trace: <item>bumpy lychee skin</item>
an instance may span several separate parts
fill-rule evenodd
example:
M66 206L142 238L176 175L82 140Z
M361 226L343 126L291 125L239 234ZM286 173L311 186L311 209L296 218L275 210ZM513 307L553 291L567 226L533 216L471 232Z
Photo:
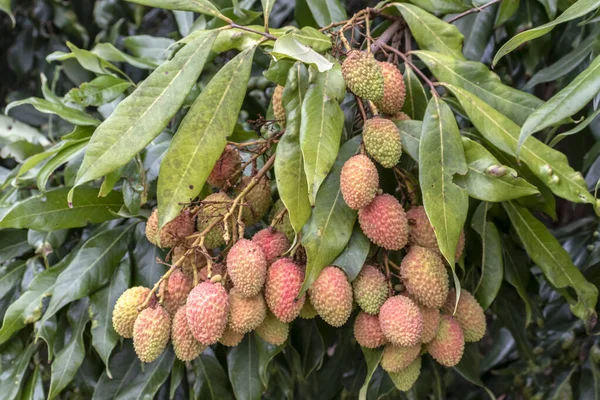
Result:
M435 336L439 327L440 317L440 311L436 308L428 308L423 306L419 306L423 319L424 325L422 339L422 343L429 343Z
M258 182L244 197L244 202L248 206L243 206L242 215L242 221L248 226L260 221L267 212L272 204L271 193L271 187L269 179L267 177L263 177ZM254 178L249 176L244 176L238 186L236 186L236 194L239 194L251 181Z
M304 271L289 258L284 258L278 260L270 266L267 275L265 290L265 298L268 306L272 313L282 322L289 323L297 317L305 302L305 295L296 300L302 286L304 279Z
M186 237L190 235L194 232L194 221L189 211L185 210L180 213L176 218L166 224L161 230L159 236L158 231L158 210L154 209L147 221L145 233L148 240L156 246L172 248Z
M380 308L386 300L388 296L388 288L384 274L378 269L369 265L364 265L360 273L352 283L353 288L354 298L362 310L373 315L378 314Z
M113 310L112 320L115 331L121 336L125 338L133 338L134 323L139 314L138 307L142 305L151 290L145 287L138 286L127 289L118 299Z
M460 297L454 318L460 325L463 331L465 342L476 342L482 339L486 331L486 319L483 309L471 293L463 289L461 292ZM456 300L456 293L454 289L450 289L445 304L443 305L442 312L447 315L451 315L454 312Z
M360 346L367 348L377 348L388 342L381 329L378 316L369 314L362 311L360 311L356 318L354 326L354 335L357 342Z
M282 127L285 127L286 116L283 104L283 97L284 87L278 84L274 90L272 98L273 108L273 112L278 124Z
M379 176L376 166L366 155L359 154L350 158L344 165L341 172L340 181L340 187L344 200L349 207L356 210L369 204L375 197L379 184Z
M406 121L411 120L410 116L405 113L401 111L389 117L391 120L395 120Z
M273 226L276 230L284 233L287 237L290 242L293 242L295 236L295 232L291 224L289 217L289 212L284 212L285 206L280 198L279 200L276 201L269 214L269 223L272 223L273 219L277 217L283 212L283 216L280 218L278 220Z
M349 90L359 97L370 100L375 102L380 100L384 95L384 80L380 65L375 59L372 53L363 52L361 51L353 50L348 53L346 60L343 63L341 68L344 79Z
M444 314L441 318L438 330L435 337L427 346L427 350L436 361L442 365L448 367L452 367L458 364L462 357L464 349L464 337L462 329L458 321Z
M428 218L425 210L423 206L419 206L411 209L406 213L407 218L409 222L410 234L410 241L411 245L415 245L432 249L439 253L439 248L435 232ZM465 240L464 231L462 231L460 235L456 251L456 260L460 259L464 250Z
M171 328L171 320L168 312L158 305L153 308L147 308L141 311L135 321L133 333L133 342L136 354L141 361L146 363L150 363L156 359L163 352L167 345L169 340Z
M204 345L210 345L216 343L223 333L227 324L229 309L228 295L224 287L220 284L207 281L196 286L190 293L187 300L187 315L188 325L194 337Z
M285 233L276 230L272 228L265 228L256 233L251 240L260 246L263 251L267 263L270 264L285 253L290 248L290 243Z
M339 268L332 266L328 266L322 270L318 277L308 290L311 301L315 309L325 322L335 327L340 327L347 321L352 311L353 298L352 293L352 288L345 273Z
M241 176L241 163L242 161L238 150L232 146L227 146L216 163L206 181L211 185L220 189L223 189L231 185L235 185L239 180Z
M367 153L380 164L385 168L391 168L399 162L402 152L402 148L400 135L400 131L392 121L384 118L375 117L366 121L363 130L363 139Z
M299 317L303 319L311 319L315 318L318 314L311 302L310 300L310 296L307 296L303 306L299 314Z
M216 220L220 220L208 233L205 237L204 244L207 249L213 249L225 244L224 233L224 224L222 220L223 216L231 205L231 198L226 194L222 192L218 192L207 196L203 201L203 206L197 216L197 228L199 232L201 232ZM230 233L232 227L231 221L228 221L228 228Z
M381 365L384 370L388 372L397 372L409 366L419 355L421 350L421 346L420 344L413 346L396 346L392 344L387 344L384 349L381 361Z
M243 334L251 331L257 328L262 322L266 315L267 307L262 294L260 293L251 297L246 297L239 293L238 289L234 288L229 293L230 312L229 317L229 328L234 331Z
M223 333L219 339L219 343L220 343L227 347L234 347L238 345L242 341L244 334L235 331L228 325Z
M406 391L410 390L417 380L420 374L421 367L422 357L418 357L407 367L397 372L393 373L389 373L390 377L397 389L402 391Z
M176 357L182 361L190 361L196 358L206 347L195 339L187 323L187 308L185 304L176 312L173 318L171 334L171 339Z
M256 328L256 333L264 340L269 343L277 346L281 345L285 343L288 337L289 333L289 324L282 322L275 316L272 313L268 312L267 315L260 326Z
M358 218L361 229L370 240L375 244L388 250L394 251L402 249L407 243L408 239L408 222L404 211L397 199L388 194L382 194L376 196L374 200L368 205L360 209L358 213Z
M188 248L183 246L176 246L173 250L171 258L171 262L173 263L177 262L180 258L184 257L184 261L180 266L182 272L192 279L193 275L193 271L195 268L197 272L206 266L206 258L203 254L198 251L193 251L185 257L185 253L187 252Z
M413 346L418 344L422 341L423 325L423 318L418 307L412 300L405 296L398 295L389 298L383 305L380 310L379 319L381 328L386 338L393 344L400 346Z
M380 100L375 103L380 112L390 115L396 114L400 112L404 103L406 92L404 80L400 71L394 64L386 62L379 62L384 79L384 95Z
M173 316L177 310L186 303L188 295L192 288L192 278L185 274L179 269L175 269L168 279L162 281L159 287L159 294L163 307Z
M444 303L448 294L448 275L442 259L435 251L422 247L416 246L412 246L407 255L403 258L400 269L402 281L407 290L414 299L420 304L430 308L440 308Z
M262 289L265 282L267 270L267 262L261 247L254 242L246 239L241 239L232 247L227 256L227 270L234 285L242 296L251 297L257 295Z

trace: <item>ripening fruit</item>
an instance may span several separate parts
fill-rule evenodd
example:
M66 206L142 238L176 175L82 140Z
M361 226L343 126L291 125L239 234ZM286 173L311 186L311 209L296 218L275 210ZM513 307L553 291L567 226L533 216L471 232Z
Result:
M118 299L113 310L112 320L115 331L121 336L125 338L133 338L134 323L139 314L138 309L145 301L150 292L150 289L140 286L127 289Z
M448 275L442 259L435 251L422 247L416 246L412 246L407 254L403 259L401 265L400 270L402 282L411 296L420 304L430 308L440 308L444 303L448 294Z
M284 87L280 85L277 85L274 90L272 98L273 110L274 115L277 122L281 127L285 127L286 116L283 104L283 97Z
M435 337L427 346L427 350L436 361L442 365L448 367L452 367L459 363L462 357L464 349L464 336L459 322L453 318L447 315L442 315L440 321L439 327Z
M188 297L187 302L187 315L188 325L194 337L204 345L210 345L216 343L223 333L227 324L229 309L228 295L224 287L219 283L213 283L209 281L205 281L193 288Z
M260 246L264 254L267 263L270 264L285 253L290 248L290 243L285 233L276 230L272 228L266 228L259 231L253 236L252 241L253 242Z
M260 326L256 328L256 333L264 340L269 343L277 346L281 345L286 342L289 334L289 324L282 322L270 312L268 312L265 318Z
M171 339L176 357L182 361L190 361L196 358L206 347L195 339L187 323L187 308L185 304L176 312L173 318L171 334Z
M201 232L216 220L220 220L208 233L205 237L204 246L208 249L213 249L225 244L224 233L224 224L222 219L231 205L232 200L228 195L223 192L218 192L207 196L203 201L203 206L197 216L197 228L199 232ZM232 224L231 221L227 221L229 231L231 235Z
M423 206L419 206L411 209L406 213L410 229L410 244L433 249L438 253L439 251L438 244L434 229L429 220ZM464 250L465 242L464 230L460 235L456 251L456 260L460 259Z
M188 295L192 288L192 278L185 274L178 268L176 268L167 279L162 281L159 286L159 295L162 305L169 314L174 315L177 310L186 303Z
M429 343L435 336L437 332L439 326L440 318L440 313L439 309L435 308L428 308L423 306L419 306L419 308L423 317L423 328L422 343Z
M245 239L241 239L232 246L227 256L227 270L233 284L237 289L241 295L248 297L256 296L262 289L265 282L267 270L267 262L260 246L252 241Z
M406 91L404 79L399 69L394 64L386 62L378 62L381 68L384 80L384 94L382 98L375 103L380 112L390 115L396 114L400 112L404 103Z
M352 295L352 288L344 271L334 266L328 266L322 270L318 277L308 290L311 302L317 312L325 322L335 327L340 327L347 321L352 311L353 296Z
M194 221L188 210L183 211L174 219L166 224L161 230L158 236L158 210L154 209L147 221L145 233L148 240L156 246L172 248L173 247L186 237L190 235L194 232Z
M382 331L390 343L400 346L413 346L418 344L422 341L423 325L423 318L418 307L412 300L405 296L398 295L388 298L380 310L379 319Z
M381 365L384 370L388 372L397 372L407 367L420 355L421 345L419 344L412 346L396 346L392 344L387 344L384 349L381 361Z
M465 342L476 342L482 339L486 331L486 320L484 312L482 308L473 295L466 290L462 289L460 293L460 297L454 318L461 326L464 336ZM451 289L448 294L445 304L443 305L442 312L447 315L452 315L455 309L456 297L455 289Z
M304 279L304 271L289 258L284 258L278 260L271 265L268 271L265 287L265 298L268 306L272 313L282 322L289 323L297 317L305 302L305 295L296 300L302 286Z
M406 121L411 120L410 116L405 113L401 111L389 117L391 120L395 120Z
M299 314L299 317L303 319L310 319L315 318L318 314L311 302L310 300L310 296L306 296L306 299L302 308Z
M417 357L409 366L403 369L398 372L393 373L389 373L390 377L397 389L402 391L406 391L410 390L419 377L421 368L421 357Z
M243 206L242 215L242 221L248 226L260 221L267 212L272 204L271 195L271 185L269 179L266 177L262 177L256 184L245 196L243 202L248 205ZM254 178L250 176L244 176L239 184L235 189L236 194L239 194L251 181Z
M388 342L381 329L378 316L365 313L366 312L360 311L356 318L354 326L354 335L358 344L363 347L368 348L377 348Z
M382 194L376 196L374 200L369 205L362 208L358 211L358 218L360 226L365 235L375 244L388 250L400 250L405 246L408 240L408 224L404 210L396 198L388 194Z
M242 341L244 334L235 331L228 325L223 333L219 339L219 343L227 347L234 347L238 345Z
M342 169L340 179L340 187L344 200L349 207L356 210L369 204L374 198L378 189L379 183L379 175L376 167L372 161L365 154L358 154L346 161Z
M361 271L352 284L353 288L354 298L362 310L373 315L378 314L380 308L386 300L388 296L388 288L384 274L378 269L369 265L364 265Z
M163 352L167 345L169 340L171 328L171 320L167 311L162 308L159 304L152 308L147 308L141 311L135 321L133 333L133 342L136 354L141 361L146 363L150 363L156 359Z
M289 216L289 212L284 212L282 217L278 219L278 220L273 226L276 230L284 233L287 237L290 242L293 242L295 236L295 232L290 222ZM285 207L281 199L276 201L269 214L269 223L271 224L274 218L278 217L283 211Z
M211 185L219 189L223 189L231 185L235 185L239 180L242 174L241 167L241 163L242 161L238 149L232 146L227 146L216 163L206 181Z
M341 67L344 79L349 90L359 97L376 102L380 100L384 95L384 80L381 68L371 52L368 53L356 50L353 50L348 53L346 58Z
M267 309L265 301L261 293L251 297L246 297L239 293L237 289L233 288L229 294L229 303L230 307L229 320L229 328L235 332L244 334L257 328L262 322L266 315Z
M377 117L366 120L363 129L363 140L367 153L380 164L385 168L392 168L399 162L402 152L402 148L400 135L400 131L392 121L384 118Z
M182 257L186 257L184 259L183 263L179 265L183 273L187 275L188 277L193 278L193 273L194 267L198 273L206 265L206 257L199 251L193 251L186 256L185 254L189 249L183 246L176 246L173 250L171 258L171 262L174 263L178 261Z

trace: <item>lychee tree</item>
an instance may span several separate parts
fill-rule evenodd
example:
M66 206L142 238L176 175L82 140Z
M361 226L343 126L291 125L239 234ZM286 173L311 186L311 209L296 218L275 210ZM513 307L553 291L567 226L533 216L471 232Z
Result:
M2 157L0 200L0 354L0 394L3 399L72 398L113 399L146 398L206 399L359 398L560 398L568 394L598 399L600 350L596 333L599 275L597 245L599 147L576 139L597 130L600 67L597 1L545 2L494 0L487 3L429 0L349 5L350 14L339 0L274 1L134 0L118 5L124 17L107 24L106 4L97 1L95 15L106 23L93 44L70 42L45 58L54 68L51 80L41 74L41 97L20 98L7 104L0 122ZM579 44L568 52L556 45L556 59L541 57L551 38ZM564 140L585 155L582 162L555 149ZM49 118L39 129L26 124L23 110ZM86 31L77 21L58 26L68 32ZM163 19L153 37L145 24ZM11 12L10 2L0 1L0 10Z

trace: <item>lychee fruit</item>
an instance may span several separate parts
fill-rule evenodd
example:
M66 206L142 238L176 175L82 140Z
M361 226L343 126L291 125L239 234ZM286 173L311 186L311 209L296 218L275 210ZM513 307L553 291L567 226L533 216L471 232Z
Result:
M340 178L340 189L345 202L351 208L356 210L369 204L374 198L379 186L379 175L375 165L365 154L359 154L352 157L343 165Z
M400 113L404 102L406 94L406 90L403 76L399 69L394 64L386 62L379 62L382 72L384 80L384 94L382 98L375 103L380 112L390 115Z
M188 248L180 245L181 246L176 246L173 250L171 258L171 263L175 263L184 256L183 262L179 266L184 274L193 279L194 268L198 273L206 264L206 257L199 251L193 250L186 256L185 254L188 250Z
M347 57L341 67L344 79L349 90L359 97L376 102L382 99L384 95L384 80L382 71L380 66L374 57L372 53L353 50L347 53Z
M403 208L396 198L388 194L382 194L376 196L374 200L368 205L360 209L358 213L358 218L361 229L370 240L377 245L391 251L400 250L405 246L408 240L408 222Z
M356 318L354 326L354 335L357 342L360 346L367 348L377 348L388 342L381 329L378 316L369 314L363 311L360 311Z
M259 231L253 236L252 241L260 246L263 251L267 263L270 264L285 253L290 248L290 243L285 233L278 231L273 228L266 228Z
M482 308L473 295L466 290L462 289L460 293L460 297L454 318L461 326L464 336L465 342L476 342L482 339L486 331L486 320L484 312ZM442 308L443 313L451 316L454 312L456 301L456 293L454 289L450 289L446 301Z
M112 319L114 329L119 335L125 338L133 338L134 325L135 321L139 314L138 309L144 302L150 293L150 289L140 286L127 289L118 299L113 310Z
M411 120L410 116L405 113L401 111L391 116L390 115L389 119L394 120L406 121Z
M223 333L219 339L219 343L227 347L235 347L243 340L244 334L235 331L228 325Z
M412 300L405 296L398 295L388 298L380 309L379 318L381 328L386 338L393 344L400 346L413 346L418 344L422 341L423 325L423 318L418 307Z
M260 221L267 212L272 204L271 195L271 187L270 180L265 176L260 179L256 184L244 197L243 203L244 203L242 211L242 221L248 226ZM253 178L250 176L244 176L239 184L235 189L237 195L246 188Z
M389 375L397 389L405 392L410 390L417 380L420 374L421 367L422 357L418 357L407 367L397 372L389 373Z
M157 246L170 248L175 246L181 241L194 232L194 222L192 217L188 210L184 210L174 219L166 224L160 231L160 236L158 233L158 210L154 209L147 221L145 231L147 239L152 243Z
M157 305L153 308L147 308L141 311L135 321L133 332L133 342L136 354L141 361L146 363L150 363L160 356L166 347L169 341L171 326L171 319L168 312L159 305Z
M188 325L194 337L204 345L210 345L216 343L223 333L227 324L229 309L229 304L228 295L225 289L221 284L205 281L193 288L188 297L187 302L187 313Z
M429 343L435 336L437 332L439 326L440 318L440 313L439 309L435 308L428 308L423 306L419 306L419 308L423 317L423 328L422 343Z
M299 314L299 317L303 319L310 319L315 318L318 314L311 302L310 300L310 296L306 296L306 298L303 306Z
M365 121L363 129L363 140L367 153L380 164L385 168L392 168L399 162L402 152L402 148L400 135L400 131L392 121L384 118L376 117Z
M381 361L381 365L384 370L388 372L397 372L407 367L420 355L421 345L419 344L412 346L404 347L406 346L398 346L391 344L387 344L384 349Z
M279 200L276 201L269 214L269 223L278 231L283 232L291 243L294 239L295 235L295 232L291 224L289 217L289 212L285 211L285 206L280 198ZM280 217L278 216L282 215L275 224L272 224L274 218Z
M174 315L178 308L179 308L185 304L189 293L192 288L192 278L185 274L178 268L176 268L167 279L162 281L159 286L159 295L162 305L169 314Z
M232 146L227 146L216 163L206 181L211 185L219 189L223 189L231 185L235 185L239 180L241 176L241 163L242 161L238 149Z
M439 253L439 249L437 240L434 229L430 222L425 210L423 206L419 206L410 209L406 214L407 218L409 222L410 240L411 245L415 245L431 249ZM459 260L463 252L465 244L464 230L460 235L456 251L456 260Z
M458 321L447 315L442 315L440 321L439 327L436 335L431 342L427 344L427 350L436 361L442 365L448 367L452 367L458 364L462 357L464 349L464 337L462 329Z
M228 209L231 205L231 198L226 194L222 192L218 192L207 196L203 201L203 206L199 212L197 218L197 228L200 233L217 219L218 221L214 227L212 227L205 237L204 242L204 246L208 249L213 249L225 244L224 234L225 232L224 224L222 220ZM232 228L232 220L227 221L229 235L231 234Z
M297 301L296 298L299 294L304 280L304 271L289 258L284 258L278 260L271 265L268 271L265 288L265 297L268 307L277 318L286 323L290 322L297 317L304 304L306 295L302 295Z
M265 282L267 270L267 263L265 256L261 247L253 241L245 239L241 239L232 246L227 256L227 270L233 284L237 289L241 295L248 297L256 296L262 289Z
M262 322L266 315L267 307L264 299L261 293L251 297L247 297L239 293L239 291L234 287L229 294L230 313L229 314L229 328L234 331L243 334L251 331L257 328Z
M187 323L186 305L184 305L178 309L173 318L171 334L171 339L175 353L178 359L185 361L190 361L196 358L206 347L195 339Z
M219 275L223 276L226 270L226 266L224 264L220 263L212 263L211 270L211 277L218 275ZM199 273L198 277L200 281L204 281L209 280L208 275L208 266L204 266L199 272Z
M264 340L269 343L277 346L281 345L285 343L288 337L289 333L289 324L282 322L274 315L270 312L268 312L265 318L259 327L256 328L256 333Z
M403 259L401 263L400 271L402 282L410 294L418 303L430 308L440 308L444 303L448 294L448 275L442 259L435 251L422 247L416 246L412 246L407 254Z
M283 97L284 87L280 85L277 85L274 90L272 98L273 110L274 115L277 122L281 127L285 127L286 117L285 111L283 103Z
M364 265L360 273L352 283L353 288L354 298L361 309L367 313L375 315L379 313L379 310L388 297L388 288L384 274L378 269L369 265Z
M334 266L328 266L322 270L318 277L308 289L310 300L315 309L324 321L335 327L340 327L347 321L352 311L353 298L352 293L352 288L344 271Z

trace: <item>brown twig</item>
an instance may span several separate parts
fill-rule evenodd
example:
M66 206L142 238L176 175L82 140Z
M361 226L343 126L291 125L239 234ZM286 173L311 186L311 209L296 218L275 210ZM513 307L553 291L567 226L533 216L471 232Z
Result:
M357 106L359 109L363 121L366 121L367 119L366 110L365 112L364 106L361 99L357 96L355 94L355 99Z
M387 43L391 39L392 39L395 34L403 28L403 23L400 21L395 21L388 27L370 47L372 53L376 53L380 49L381 45Z
M451 23L470 14L480 12L494 4L501 2L503 0L491 0L491 1L481 6L472 8L449 19L449 20L446 22Z
M418 75L425 81L430 88L431 92L436 96L438 95L435 89L435 86L431 80L419 69L415 66L405 54L398 50L386 44L382 44L381 48L387 50L396 54L402 58L407 66L409 67Z
M230 23L231 28L238 29L261 35L270 40L277 40L277 37L270 34L266 32L263 32L237 24L233 22Z

